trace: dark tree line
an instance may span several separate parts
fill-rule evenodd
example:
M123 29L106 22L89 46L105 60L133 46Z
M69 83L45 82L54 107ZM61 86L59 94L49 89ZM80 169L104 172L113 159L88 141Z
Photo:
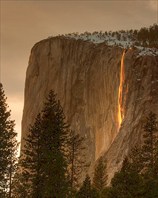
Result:
M158 124L156 119L156 115L154 113L150 112L145 121L143 129L144 133L143 137L144 143L140 146L136 146L131 152L129 156L124 159L122 167L120 171L115 174L111 182L110 186L107 187L106 182L107 182L106 171L106 165L105 161L101 157L96 167L94 172L93 183L91 184L91 179L87 176L76 197L83 198L87 197L90 198L96 198L94 197L101 198L158 198Z
M78 189L81 178L81 174L83 170L87 169L88 166L85 159L85 146L83 138L70 129L67 123L66 124L64 113L59 101L56 100L56 96L53 91L50 91L45 103L42 111L37 116L34 123L29 128L28 135L25 140L25 145L21 153L22 153L18 161L17 156L17 147L16 134L14 130L14 122L10 118L10 110L9 112L6 102L6 98L3 89L2 84L0 84L0 197L5 198L32 198L40 198L44 197L53 198L74 197Z
M50 91L42 110L37 116L34 122L28 129L28 135L25 139L25 145L22 151L22 153L17 165L17 147L16 134L14 130L14 122L10 118L10 112L7 107L6 100L2 85L0 83L0 197L3 198L158 198L158 125L155 114L151 112L147 117L143 129L144 133L143 138L143 145L137 146L131 151L130 155L124 159L122 167L120 171L116 173L109 186L107 186L108 179L106 169L106 160L104 157L100 157L97 161L92 179L87 174L82 184L81 182L82 176L82 172L87 170L88 165L86 162L86 146L83 137L71 130L69 125L67 123L62 108L53 91Z
M17 160L16 161L17 150L18 144L16 138L17 134L14 130L14 125L15 125L13 120L11 120L11 113L8 109L8 106L6 102L6 99L2 84L0 82L0 197L4 198L7 197L11 198L12 196L12 187L13 177L16 170Z
M148 27L150 28L141 28L137 33L137 37L138 41L140 41L142 45L152 47L158 47L158 26L157 24L153 24L155 25Z
M158 25L156 24L154 24L149 27L142 27L141 29L137 30L135 29L134 31L133 29L125 31L126 30L114 31L104 31L106 32L99 31L101 32L95 31L92 33L86 31L86 32L80 34L78 33L66 34L65 36L71 36L80 38L85 37L91 40L92 36L94 36L94 35L100 39L102 39L104 40L107 36L115 38L120 41L126 41L130 40L133 41L133 45L145 47L156 48L158 48ZM58 35L60 36L64 36L65 35ZM106 43L106 40L105 41Z
M102 157L101 156L98 160L97 164L96 164L93 177L93 181L91 181L90 177L87 175L82 185L76 195L76 198L104 198L106 196L107 188L107 179L106 164L106 160Z

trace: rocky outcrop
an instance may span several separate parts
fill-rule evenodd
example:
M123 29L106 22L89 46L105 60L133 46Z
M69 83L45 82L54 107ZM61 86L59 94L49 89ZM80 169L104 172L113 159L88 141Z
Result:
M119 47L109 46L103 43L97 45L91 42L60 37L56 37L41 41L34 46L31 52L29 63L26 76L25 91L25 98L22 125L22 148L24 143L23 138L27 136L28 127L34 120L36 116L43 106L43 102L50 89L53 89L57 94L58 99L60 99L62 105L67 119L73 129L85 137L88 147L87 151L88 161L91 161L91 168L100 155L104 155L107 158L109 179L113 176L114 172L120 168L123 158L130 150L134 144L141 141L141 136L142 132L141 127L143 118L150 109L158 114L158 57L154 56L138 56L138 49L129 50L126 52L124 61L125 67L125 81L123 87L123 97L124 119L119 130L118 115L118 93L120 81L120 67L123 50Z

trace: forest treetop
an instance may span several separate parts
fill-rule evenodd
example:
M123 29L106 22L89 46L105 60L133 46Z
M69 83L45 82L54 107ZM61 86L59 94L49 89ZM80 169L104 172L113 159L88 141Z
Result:
M143 27L139 30L134 29L129 30L111 31L95 31L91 33L87 31L83 32L85 33L80 33L76 32L63 35L60 35L59 33L58 37L71 38L78 40L82 40L92 42L96 44L103 43L104 43L110 46L119 46L124 48L128 48L133 46L145 48L153 48L158 49L158 25L156 24L154 24L149 27ZM47 38L49 39L54 37L52 36L51 36Z

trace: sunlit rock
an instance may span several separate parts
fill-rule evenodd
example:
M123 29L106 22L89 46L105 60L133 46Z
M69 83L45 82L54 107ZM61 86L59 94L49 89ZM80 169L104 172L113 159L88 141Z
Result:
M158 56L140 54L140 49L128 49L124 55L124 79L121 90L119 92L120 82L121 60L124 49L114 46L108 46L104 43L96 44L91 42L80 40L76 40L72 38L57 37L44 40L36 44L32 49L26 76L25 91L25 99L22 126L22 148L24 144L23 139L27 134L29 124L31 124L42 107L44 100L51 88L57 93L58 100L59 98L62 104L68 122L75 131L85 137L85 140L88 146L87 153L87 161L91 161L91 170L96 160L102 155L107 158L108 166L109 182L113 175L121 166L123 158L137 142L141 143L142 125L146 113L150 110L158 114ZM123 111L121 123L118 118L119 111ZM121 108L118 101L120 101L119 97L121 97Z

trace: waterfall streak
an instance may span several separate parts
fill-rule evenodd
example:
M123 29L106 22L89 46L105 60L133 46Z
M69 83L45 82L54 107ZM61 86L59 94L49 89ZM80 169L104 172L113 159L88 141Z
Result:
M118 130L120 128L122 121L124 117L123 101L123 87L125 78L124 65L125 50L124 50L121 60L121 64L120 79L119 91L118 96L118 122L119 126Z

